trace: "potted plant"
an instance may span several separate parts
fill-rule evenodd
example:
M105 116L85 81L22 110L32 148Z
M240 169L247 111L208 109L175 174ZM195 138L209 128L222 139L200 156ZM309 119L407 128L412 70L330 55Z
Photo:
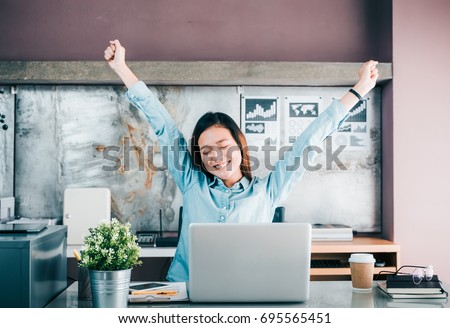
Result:
M80 266L89 270L92 300L94 307L126 307L127 305L131 272L132 268L143 263L139 259L140 248L136 242L137 238L132 232L130 223L124 224L114 218L109 221L102 221L97 227L89 228L89 233L84 239L85 244L81 254Z

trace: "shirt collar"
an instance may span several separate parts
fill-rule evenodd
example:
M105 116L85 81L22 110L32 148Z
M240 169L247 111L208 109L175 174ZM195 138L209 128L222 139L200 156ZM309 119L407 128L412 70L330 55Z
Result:
M210 179L209 186L212 187L217 187L215 186L225 189L238 190L242 189L246 190L250 183L250 181L244 175L241 180L236 183L230 188L226 187L221 179L220 179L215 176L212 177L214 178Z
M242 187L244 190L247 189L250 183L250 182L247 177L243 176L243 178L237 183L240 183Z

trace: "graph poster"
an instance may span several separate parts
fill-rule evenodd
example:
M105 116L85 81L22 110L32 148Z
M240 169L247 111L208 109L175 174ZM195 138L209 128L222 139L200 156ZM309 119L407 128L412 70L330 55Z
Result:
M321 110L321 102L322 98L318 96L297 96L293 97L286 97L284 103L286 107L284 111L285 115L285 136L284 145L292 145L296 139L319 114Z
M280 142L280 126L279 103L279 97L242 97L241 99L241 104L242 108L241 112L242 120L242 129L247 139L248 145L259 147L260 151L262 146L274 146L279 150Z
M368 112L367 108L368 104L367 100L361 100L349 112L348 118L342 123L340 127L333 136L333 146L337 147L341 145L345 145L347 150L362 150L369 149L370 143L370 132L368 128L369 123L367 114Z

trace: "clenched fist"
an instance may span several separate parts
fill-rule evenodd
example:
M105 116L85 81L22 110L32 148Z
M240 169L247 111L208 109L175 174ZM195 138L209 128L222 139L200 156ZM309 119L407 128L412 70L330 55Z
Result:
M110 45L108 46L104 52L104 58L108 61L109 65L113 70L117 70L120 66L124 66L125 64L125 48L121 46L120 42L117 39L113 41L110 41Z

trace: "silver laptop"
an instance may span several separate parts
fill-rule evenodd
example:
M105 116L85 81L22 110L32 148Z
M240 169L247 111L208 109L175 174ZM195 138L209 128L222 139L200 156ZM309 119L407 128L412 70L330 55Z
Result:
M189 297L192 302L299 302L306 301L309 296L310 266L311 250L311 225L307 223L228 224L212 223L195 223L190 225L189 234Z

